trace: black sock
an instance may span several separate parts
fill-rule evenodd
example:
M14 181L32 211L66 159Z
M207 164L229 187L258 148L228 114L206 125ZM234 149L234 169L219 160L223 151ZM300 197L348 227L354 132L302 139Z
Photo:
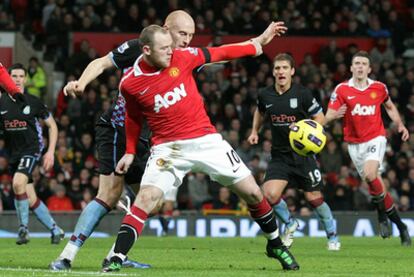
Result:
M376 208L378 213L378 218L379 222L383 222L387 220L387 216L385 206L384 200L385 194L380 194L382 195L374 195L372 198L372 202Z
M393 207L389 212L388 210L387 215L390 220L397 225L398 229L401 231L405 230L407 228L405 224L402 221L395 207Z
M276 231L278 227L276 221L276 219L275 214L273 210L270 210L267 214L260 218L253 218L258 225L260 226L261 230L265 233L272 233ZM268 241L270 242L268 243L275 247L279 247L283 244L279 236L276 238Z
M121 253L121 254L126 256L129 251L138 237L138 234L134 227L130 225L124 224L122 224L118 234L114 250L114 253Z

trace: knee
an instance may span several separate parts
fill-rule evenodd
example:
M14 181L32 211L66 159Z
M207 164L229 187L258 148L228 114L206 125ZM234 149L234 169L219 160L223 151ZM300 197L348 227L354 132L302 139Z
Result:
M246 195L244 200L245 200L247 204L252 205L252 204L256 204L262 201L264 197L264 195L258 186L257 188L253 190L248 194Z
M141 188L135 202L146 207L153 207L153 208L158 205L162 201L163 193L160 189L153 186L143 186L145 187Z
M263 194L264 196L271 205L275 205L279 203L281 199L281 194L276 191L277 190L264 189Z
M368 170L364 172L364 178L366 182L370 182L374 181L377 177L377 172Z
M25 186L27 185L23 182L19 181L14 181L12 187L13 185L13 190L15 194L21 194L26 192Z
M113 208L119 200L122 193L123 188L122 183L117 183L115 182L111 184L102 184L101 182L98 193L96 197L105 203L110 207Z

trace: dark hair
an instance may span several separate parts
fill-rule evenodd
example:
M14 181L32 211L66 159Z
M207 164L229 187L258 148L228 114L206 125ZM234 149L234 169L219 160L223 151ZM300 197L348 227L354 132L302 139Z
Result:
M293 69L295 66L295 61L294 59L290 54L286 53L281 53L277 55L276 55L273 60L273 64L277 61L285 61L289 62L290 65Z
M8 68L8 71L10 75L12 71L13 70L20 69L24 71L24 72L26 76L27 71L25 67L20 63L16 63L14 64Z
M167 30L162 27L158 25L152 24L154 25L150 25L144 28L141 33L139 39L139 43L141 48L145 45L149 45L151 48L154 44L154 35L159 32L163 34L167 34L168 32Z
M351 62L353 62L354 58L359 57L363 57L368 59L369 60L369 64L371 64L370 54L369 56L368 52L361 50L357 52L352 56L352 58Z

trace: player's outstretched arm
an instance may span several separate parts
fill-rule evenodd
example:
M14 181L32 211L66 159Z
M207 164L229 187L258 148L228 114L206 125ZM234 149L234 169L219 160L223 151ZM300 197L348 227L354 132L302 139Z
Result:
M209 62L218 62L230 60L248 56L257 56L263 53L262 47L270 42L275 36L279 36L286 32L287 27L285 27L283 22L272 22L264 32L259 36L250 40L238 43L226 44L219 47L212 47L208 48L211 57Z
M260 112L258 108L256 108L253 119L252 131L248 138L248 142L252 145L257 144L259 140L259 138L258 133L262 125L263 121L263 116Z
M7 70L0 62L0 85L6 92L12 96L14 96L22 91L18 88L12 79L7 71Z
M327 125L330 122L334 120L342 118L345 114L347 109L346 104L341 105L338 110L328 108L323 121L321 122L317 121L323 125Z
M409 132L403 123L399 113L396 107L390 98L388 98L388 99L384 104L385 109L387 113L391 119L396 125L399 133L403 134L402 135L401 137L402 141L407 141L409 138Z
M320 112L316 114L311 116L312 119L322 125L324 124L325 120L325 116L323 112Z
M79 80L68 82L65 86L63 90L64 94L74 97L82 95L85 88L91 81L95 79L100 75L101 75L104 70L115 67L112 62L109 54L103 57L98 58L89 63L83 72Z
M48 171L53 167L54 163L54 156L56 145L58 134L58 130L57 125L53 117L49 116L45 121L45 123L48 128L48 141L49 143L47 152L44 154L43 159L43 168L47 171Z

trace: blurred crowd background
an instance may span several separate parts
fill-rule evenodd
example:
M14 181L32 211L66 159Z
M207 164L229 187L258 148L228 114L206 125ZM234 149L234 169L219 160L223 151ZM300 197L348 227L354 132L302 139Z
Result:
M350 59L358 49L352 42L345 48L338 48L335 38L340 36L355 37L369 37L375 39L375 45L370 51L372 62L371 78L384 82L388 87L390 96L397 106L411 134L414 134L414 0L301 0L279 1L253 0L221 1L193 0L189 1L169 0L143 0L139 1L117 0L108 1L100 0L3 0L0 4L0 31L20 31L32 43L34 48L44 51L44 61L54 61L56 70L65 71L67 81L78 78L89 62L98 57L96 50L90 47L87 41L83 41L78 52L69 53L69 34L73 31L102 32L138 32L149 24L162 24L163 20L170 11L177 9L187 10L193 17L196 23L196 34L210 34L214 36L212 46L224 35L231 34L253 35L261 33L273 19L283 20L289 28L288 36L329 36L331 41L322 47L317 55L305 54L303 64L297 64L294 82L302 84L310 89L325 109L331 93L337 84L349 78ZM106 72L88 86L82 98L74 99L66 97L59 91L56 104L50 107L58 124L59 132L54 169L50 172L43 172L41 168L35 169L33 177L39 197L53 210L79 210L92 200L97 191L99 180L96 170L97 163L94 140L94 123L101 113L109 108L115 95L122 72L115 70ZM196 75L198 86L205 100L205 107L218 131L228 140L249 167L260 184L271 156L271 133L268 125L262 130L260 142L257 146L251 147L246 140L249 134L259 88L273 84L271 60L263 54L260 58L239 60L224 64L208 66ZM361 181L348 156L346 145L342 140L341 122L336 122L327 127L328 141L325 149L318 157L325 182L325 198L334 211L360 210L371 210L370 197L367 184ZM385 116L388 144L385 160L384 182L401 211L414 210L414 135L408 142L402 143L396 129ZM177 210L225 209L242 211L244 206L235 195L211 181L203 174L189 174L179 191ZM14 210L11 177L8 173L8 156L4 141L0 140L0 176L1 210ZM34 57L29 64L28 92L39 97L55 92L46 91L45 76L41 61ZM308 215L310 210L300 192L289 187L283 195L290 210L301 215Z

